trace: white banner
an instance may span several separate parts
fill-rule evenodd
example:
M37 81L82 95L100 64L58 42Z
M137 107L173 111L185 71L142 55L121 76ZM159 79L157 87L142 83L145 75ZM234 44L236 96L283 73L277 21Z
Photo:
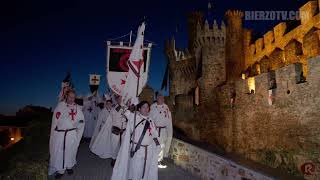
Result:
M125 85L129 70L128 64L127 62L130 56L133 47L126 46L120 45L113 45L112 46L110 42L108 42L107 49L107 65L106 70L107 78L107 82L112 91L119 95L122 95L122 92ZM139 83L139 92L141 92L147 82L150 62L151 47L152 45L151 43L146 47L145 45L143 49L144 49L143 59L144 61L142 71L140 75L141 79L145 79Z

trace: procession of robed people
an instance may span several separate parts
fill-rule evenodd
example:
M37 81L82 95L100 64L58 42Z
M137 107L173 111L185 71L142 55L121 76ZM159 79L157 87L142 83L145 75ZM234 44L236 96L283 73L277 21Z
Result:
M158 167L162 168L167 166L163 163L163 158L168 156L172 138L172 118L171 113L168 107L164 102L164 96L159 92L153 105L146 101L139 102L137 97L141 92L147 80L147 71L143 77L143 43L145 24L143 23L138 29L138 35L129 58L128 63L129 70L126 76L126 84L121 83L122 92L118 93L114 92L106 94L102 98L98 95L97 86L99 85L100 75L90 75L90 89L92 94L82 99L82 105L75 103L76 97L76 93L68 80L64 80L59 97L59 101L53 115L51 128L49 148L50 150L49 175L55 175L55 179L60 179L64 175L66 170L68 175L73 175L73 169L77 162L76 157L80 142L82 138L90 139L89 147L91 152L104 159L110 158L113 171L111 178L113 180L158 180Z

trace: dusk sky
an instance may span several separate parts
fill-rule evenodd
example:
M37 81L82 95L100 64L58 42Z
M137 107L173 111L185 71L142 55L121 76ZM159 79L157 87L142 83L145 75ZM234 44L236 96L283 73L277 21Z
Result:
M97 73L102 75L100 94L106 91L106 51L104 41L127 34L131 29L135 33L140 22L146 16L147 24L145 32L145 39L156 43L152 50L149 82L148 84L156 90L160 88L167 61L164 52L164 43L166 39L171 38L174 34L178 47L183 48L187 46L186 13L195 10L202 10L206 13L208 0L166 0L120 1L106 0L102 1L74 0L15 0L2 2L0 6L0 19L1 25L0 34L1 46L0 51L1 69L1 77L0 114L14 114L18 109L28 104L50 107L55 107L62 80L65 76L67 71L71 71L72 78L78 95L89 95L89 73ZM217 22L220 24L226 9L255 10L297 10L306 0L272 0L268 1L248 0L218 0L212 1L213 9L213 16L217 18ZM245 21L245 26L262 33L271 29L279 21ZM175 31L178 25L178 32Z

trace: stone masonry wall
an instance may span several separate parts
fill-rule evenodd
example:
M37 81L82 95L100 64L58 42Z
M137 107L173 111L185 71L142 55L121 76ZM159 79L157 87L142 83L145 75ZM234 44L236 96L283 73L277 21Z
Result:
M270 180L274 178L272 178L250 169L240 165L230 160L224 158L215 154L211 153L192 145L182 141L174 138L171 145L170 154L171 159L173 159L175 164L186 170L190 172L194 175L202 179L209 180L220 180L224 179L229 180L238 180L242 179L259 180Z
M216 124L201 130L207 134L205 141L222 146L226 151L230 151L241 154L249 159L277 168L281 168L294 175L302 175L305 167L305 163L313 163L312 174L305 177L308 179L320 178L320 123L319 119L320 115L320 98L319 94L320 86L320 56L308 60L308 70L307 82L296 84L301 71L301 65L297 64L291 64L275 71L277 88L272 90L273 105L268 105L269 73L263 73L250 79L236 81L234 86L236 91L235 101L231 105L230 89L232 86L228 84L216 89L220 111L215 113L221 114L220 119L212 119ZM254 82L254 87L248 87L248 81ZM255 89L255 93L250 95L250 89Z

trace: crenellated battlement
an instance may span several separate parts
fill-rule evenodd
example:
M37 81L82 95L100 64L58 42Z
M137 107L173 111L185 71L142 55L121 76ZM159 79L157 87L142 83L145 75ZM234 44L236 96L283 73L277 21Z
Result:
M316 14L317 12L318 2L314 1L310 1L303 6L299 10L301 18L299 25L293 29L289 29L289 25L285 22L280 23L271 30L266 33L260 38L254 42L250 43L251 38L251 31L245 31L244 35L245 43L244 41L245 47L245 66L246 68L260 61L265 56L269 57L276 49L280 49L286 52L286 46L288 46L292 40L296 40L298 42L303 45L305 42L305 36L309 33L315 31L320 28L320 14ZM312 57L309 55L304 53L306 57ZM286 61L291 61L291 59L286 59Z
M234 17L238 19L243 17L244 15L244 13L242 11L238 10L229 10L227 11L226 11L225 15L228 17Z
M189 52L188 49L183 49L185 50L176 50L175 53L176 51L175 55L176 61L184 61L188 60L192 58L192 56Z
M304 91L304 90L313 86L320 86L320 56L316 56L318 57L311 58L307 60L308 73L304 75L308 76L305 78L301 76L303 71L302 68L302 64L300 63L291 64L289 65L267 73L263 73L246 79L244 80L240 80L236 82L237 86L237 91L241 94L249 94L252 88L254 90L254 94L250 94L253 96L256 94L263 94L267 95L267 90L271 89L279 95L287 94L288 96L295 93L297 91L300 93ZM273 87L272 89L272 83L275 83ZM274 80L274 82L270 81Z
M202 72L202 76L205 77L206 85L210 84L210 90L219 82L215 81L232 80L240 79L240 74L243 72L249 76L253 76L273 70L273 71L291 64L297 63L301 63L304 76L306 77L308 72L307 59L320 55L320 26L319 1L311 1L303 5L299 10L302 19L295 22L296 24L283 22L278 24L271 30L267 32L260 38L252 42L252 30L243 28L242 24L244 13L238 10L229 10L224 14L227 18L227 25L222 21L219 25L215 19L212 24L204 21L202 12L193 12L188 15L189 48L182 50L177 49L174 38L166 42L166 53L170 61L170 68L176 72L181 72L179 74L193 77L197 73Z
M189 51L188 49L180 50L182 49L177 49L175 45L175 41L174 37L169 41L167 40L165 47L165 51L171 63L173 63L177 61L184 61L192 58L193 57Z
M195 44L196 48L198 47L212 45L224 46L225 45L226 35L226 27L223 21L222 21L220 27L218 24L216 20L215 19L212 25L209 25L208 21L206 20L204 24L201 25L199 22L197 25L197 32L195 40Z
M195 86L196 70L196 62L194 57L195 56L190 53L188 49L180 50L182 49L177 49L176 46L174 37L169 41L167 41L165 47L165 51L169 61L170 66L168 67L170 68L171 80L172 85L170 87L170 93L173 94L185 94L189 92Z

